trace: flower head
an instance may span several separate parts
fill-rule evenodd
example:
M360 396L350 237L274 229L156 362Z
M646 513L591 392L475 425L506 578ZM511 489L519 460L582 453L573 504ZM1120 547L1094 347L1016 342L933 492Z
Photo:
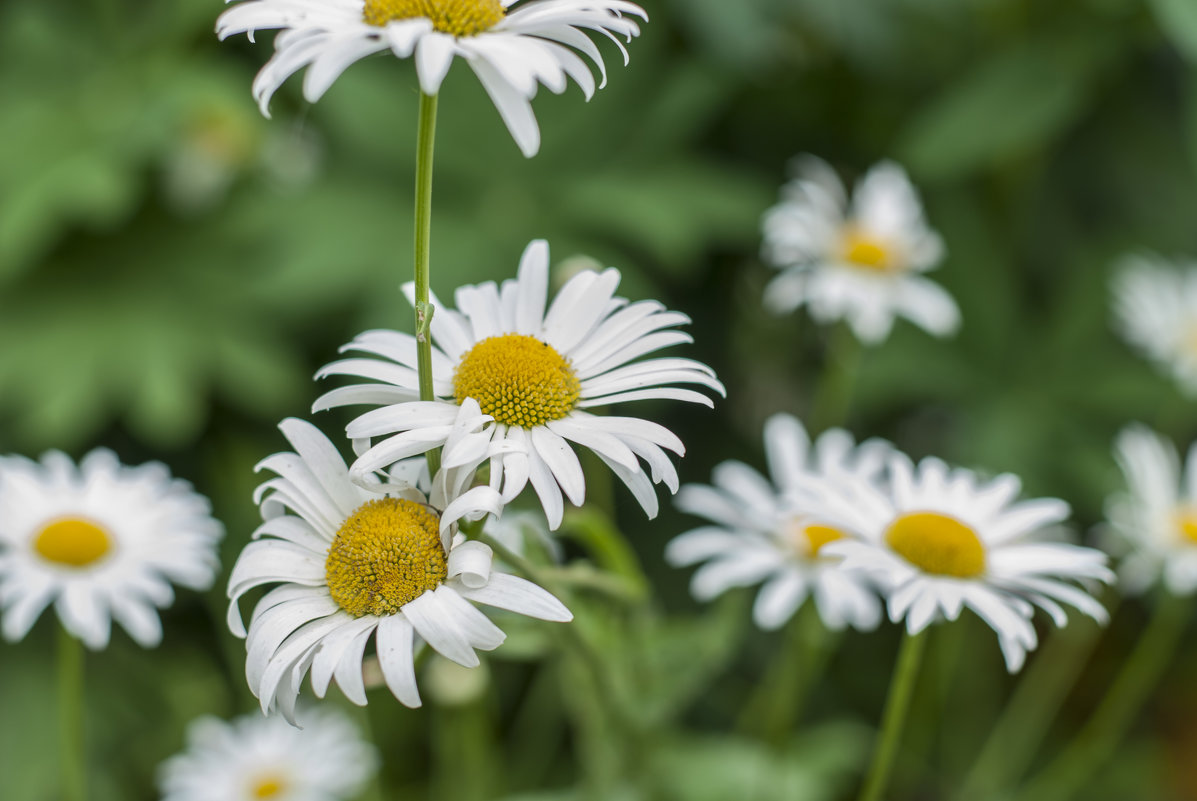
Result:
M107 646L113 619L140 645L151 648L162 640L162 627L156 609L168 606L175 598L171 583L197 590L210 588L219 565L215 548L224 534L221 524L211 517L209 503L186 482L172 477L165 466L156 462L134 467L122 465L111 451L99 449L88 454L77 466L61 452L48 452L38 463L18 456L0 458L0 603L3 607L3 633L8 640L22 640L47 605L53 603L63 626L92 650Z
M1124 338L1163 369L1170 372L1186 393L1197 396L1197 266L1189 265L1182 269L1157 256L1144 255L1129 258L1124 261L1113 282L1113 296L1117 327Z

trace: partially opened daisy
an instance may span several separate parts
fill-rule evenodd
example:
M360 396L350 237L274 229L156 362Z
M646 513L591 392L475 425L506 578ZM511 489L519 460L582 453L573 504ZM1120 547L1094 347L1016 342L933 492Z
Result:
M279 716L246 715L230 722L206 715L187 725L186 750L166 760L158 769L162 801L260 801L265 798L280 801L351 801L359 797L378 768L378 754L343 713L327 708L303 708L299 717L302 728L296 728Z
M1046 610L1058 627L1067 623L1061 601L1104 623L1106 610L1088 592L1068 582L1113 581L1102 552L1070 544L1040 541L1039 533L1069 517L1069 506L1059 499L1016 500L1021 486L1017 477L1007 473L985 481L968 469L950 468L938 459L926 458L916 466L903 455L895 454L889 462L889 486L857 485L855 495L838 493L825 481L826 513L864 535L862 540L841 539L824 547L829 553L844 557L844 568L866 571L887 589L889 615L894 622L904 619L909 634L917 634L938 619L956 620L964 607L970 608L996 631L1009 671L1020 670L1027 651L1036 648L1037 636L1032 621L1034 606Z
M1117 327L1124 338L1165 371L1171 374L1187 394L1197 396L1197 265L1174 265L1159 256L1142 255L1128 258L1124 261L1114 279L1112 288Z
M839 178L826 163L809 155L798 160L797 176L783 189L783 200L764 215L763 258L782 272L765 288L765 305L774 312L785 313L805 305L820 324L844 319L861 341L872 344L886 339L897 316L905 317L931 333L942 337L956 331L960 321L959 309L944 289L921 275L938 265L943 255L942 239L926 223L919 197L901 167L888 161L875 165L858 183L850 201Z
M220 38L267 29L281 29L275 40L275 54L254 79L253 93L267 117L270 98L287 78L306 67L303 94L310 103L318 100L351 63L386 50L399 58L414 57L422 92L435 96L455 57L463 59L478 77L523 153L530 157L539 150L540 134L530 103L541 83L555 93L563 92L572 78L590 99L596 87L594 76L578 52L590 59L601 72L600 88L607 81L603 58L586 31L601 33L616 43L627 63L627 52L617 37L629 41L640 33L635 18L648 19L642 8L625 0L244 0L222 14L215 27Z
M310 423L290 418L280 428L296 451L271 455L259 466L278 475L260 485L257 495L264 521L235 564L229 582L229 624L234 633L247 637L247 680L265 712L277 708L291 721L302 678L310 671L313 693L322 698L334 678L348 699L362 706L366 701L362 670L364 651L372 635L385 683L402 703L413 708L421 703L415 680L413 655L422 642L467 668L480 663L474 649L491 650L502 644L505 634L469 602L485 604L547 620L570 621L571 615L555 597L525 580L493 570L490 548L457 533L458 521L482 518L501 509L499 495L488 487L471 487L475 468L487 456L489 439L477 431L487 420L473 403L463 404L445 444L442 467L428 496L403 483L384 486L385 496L352 483L344 461L332 443ZM254 607L248 631L243 627L238 602L250 589L277 583Z
M462 287L456 291L457 312L434 299L432 366L435 401L419 403L415 337L394 331L368 331L343 348L381 358L352 358L326 365L317 376L350 375L376 382L338 388L317 399L315 410L350 404L379 405L350 423L346 432L355 440L383 439L361 455L352 467L358 481L396 462L440 444L452 429L458 405L471 398L495 421L486 429L492 438L490 481L508 503L530 483L541 501L551 528L560 526L564 509L562 493L576 506L584 501L585 483L581 465L570 443L592 450L628 486L651 518L659 510L653 482L678 490L678 475L665 451L684 454L683 442L665 427L641 418L593 414L589 411L622 402L664 398L713 405L705 394L679 385L698 385L723 395L724 389L710 368L689 358L640 358L665 347L693 341L688 334L673 329L690 321L684 314L668 311L656 301L629 302L614 295L621 277L617 269L582 272L571 278L547 307L549 251L545 241L533 241L523 253L517 279Z
M122 465L111 451L97 448L77 466L63 453L50 451L38 462L17 456L0 458L0 604L3 608L3 632L6 640L22 640L46 607L52 603L65 630L92 649L107 647L113 619L140 645L151 648L162 640L162 628L157 609L169 606L174 598L173 584L200 591L211 586L219 566L216 550L224 528L211 515L209 502L184 481L172 478L165 465L154 462L135 467Z
M672 565L683 566L707 562L695 572L691 587L695 598L706 601L733 587L764 583L753 608L754 621L764 629L777 629L812 595L824 625L835 631L849 625L862 630L873 630L880 621L880 602L866 577L839 569L840 558L826 556L824 545L857 535L854 531L825 524L818 513L817 500L804 494L804 479L813 475L851 492L850 484L877 482L890 446L874 439L857 447L848 433L838 428L823 433L812 446L801 423L789 415L775 415L765 423L764 436L770 479L740 461L723 461L713 472L713 486L687 485L680 490L676 503L680 510L709 520L713 523L689 531L670 541L665 554Z

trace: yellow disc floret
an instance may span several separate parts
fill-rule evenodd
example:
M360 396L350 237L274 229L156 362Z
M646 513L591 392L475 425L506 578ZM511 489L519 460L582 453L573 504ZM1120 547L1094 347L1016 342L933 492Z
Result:
M46 560L63 565L79 568L88 566L102 559L111 549L111 540L107 531L94 522L79 518L63 518L54 521L45 526L34 540L34 550Z
M840 243L840 255L846 261L857 267L878 272L887 272L899 269L898 261L887 243L856 226L848 225L843 232Z
M461 359L454 376L454 394L459 405L467 398L476 399L483 413L493 416L497 422L527 429L566 417L574 407L580 395L580 383L567 359L561 356L552 346L531 336L509 334L485 339L477 343Z
M886 534L886 540L889 546L906 560L927 573L964 578L980 575L985 569L985 548L974 530L955 518L934 512L919 512L901 516L891 524Z
M1176 525L1182 537L1190 543L1197 544L1197 507L1189 507L1178 512L1176 516Z
M254 780L250 790L250 796L254 799L267 799L278 798L283 795L287 788L287 784L282 777L274 775L267 775Z
M505 8L499 0L365 0L363 19L368 24L381 27L392 21L420 18L430 19L435 30L457 37L468 37L477 35L491 29L505 17Z
M383 498L362 504L340 527L330 547L326 563L326 579L331 597L347 612L356 617L367 615L385 616L395 614L401 607L440 585L447 577L446 555L440 539L438 518L423 505L405 499Z
M790 520L785 526L784 535L789 541L792 547L800 556L811 559L817 559L822 548L827 544L847 537L844 532L834 527L818 524L809 524L803 517L797 517Z

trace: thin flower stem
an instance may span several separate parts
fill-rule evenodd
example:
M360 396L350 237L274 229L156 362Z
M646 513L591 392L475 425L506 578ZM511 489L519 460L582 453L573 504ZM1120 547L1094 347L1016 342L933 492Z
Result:
M1154 688L1171 658L1190 618L1192 609L1190 599L1167 594L1159 603L1147 626L1109 691L1081 731L1061 753L1026 784L1026 789L1016 797L1021 801L1067 801L1078 793L1093 775L1095 766L1106 764L1121 740L1126 730Z
M415 205L415 311L419 389L422 402L435 400L432 369L430 324L435 310L430 302L430 240L433 164L438 96L421 93L418 127ZM440 452L432 449L427 455L430 476L435 476L440 467Z
M60 625L58 629L57 658L63 793L64 801L86 801L86 755L83 731L83 707L84 655L82 643Z
M886 789L909 708L924 651L927 635L925 631L915 635L905 635L898 655L883 714L879 741L876 746L870 768L858 801L878 801Z
M862 353L862 346L847 324L841 322L830 334L824 364L815 393L808 422L812 434L844 423L849 415Z

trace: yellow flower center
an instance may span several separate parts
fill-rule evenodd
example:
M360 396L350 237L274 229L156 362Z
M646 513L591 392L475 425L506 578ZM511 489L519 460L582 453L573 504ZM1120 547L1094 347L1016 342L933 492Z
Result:
M812 559L817 559L821 550L826 544L848 537L843 531L833 527L815 524L805 524L800 517L790 521L787 527L786 535L797 552L803 556Z
M1192 544L1197 544L1197 507L1189 507L1179 511L1176 516L1176 524L1179 532L1185 540Z
M899 269L898 262L887 243L870 235L858 226L850 225L843 232L840 244L840 250L842 258L855 266L868 270L880 272L887 272Z
M490 30L505 17L506 12L499 0L365 0L363 18L366 23L374 26L383 27L389 22L416 18L430 19L435 30L457 37L470 37Z
M439 536L437 516L421 504L403 499L383 498L362 504L340 527L330 547L326 563L326 579L331 597L347 612L355 617L366 615L385 616L395 614L401 607L440 585L447 577L446 555Z
M268 775L255 780L251 788L251 797L255 799L267 799L276 798L283 794L286 789L287 785L283 778L273 775Z
M100 560L111 550L111 540L109 534L101 527L95 523L81 518L63 518L54 521L44 527L34 540L34 550L46 560L60 564L78 568L86 567Z
M965 578L977 576L985 570L985 548L974 530L953 517L933 512L921 512L901 516L891 524L886 534L886 540L890 547L909 562L927 573Z
M566 417L574 407L580 395L580 383L567 359L563 357L551 346L531 336L510 334L488 338L479 342L463 356L454 376L454 395L459 404L469 397L478 402L483 413L493 416L497 422L527 429Z

